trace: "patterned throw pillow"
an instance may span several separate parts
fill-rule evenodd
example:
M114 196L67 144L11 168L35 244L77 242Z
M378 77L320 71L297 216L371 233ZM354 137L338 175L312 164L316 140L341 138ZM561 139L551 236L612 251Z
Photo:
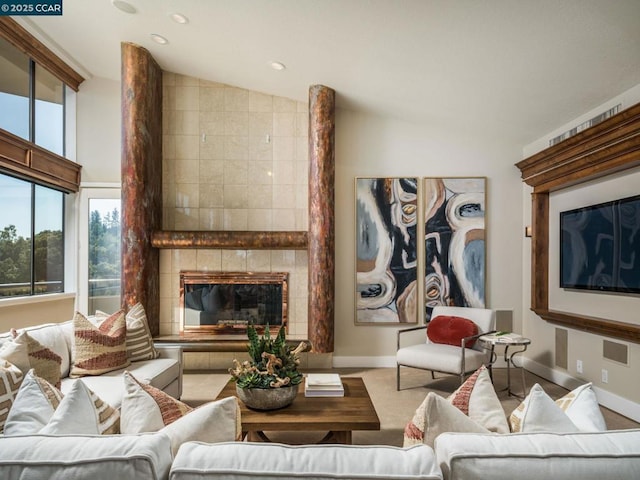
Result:
M174 457L182 444L189 441L200 441L209 443L237 441L241 439L241 414L237 398L233 396L220 400L207 403L194 409L154 387L139 382L128 372L124 372L124 379L126 390L121 409L121 433L126 434L158 431L168 435L171 440L172 450Z
M536 383L531 389L528 395L512 413L509 418L509 424L513 433L522 432L530 433L535 432L572 433L580 431L575 425L561 409L546 393L540 385Z
M480 433L491 433L487 429L467 416L442 397L433 392L429 392L422 404L418 407L412 419L404 429L404 448L423 443L433 448L436 437L442 433L447 432Z
M580 386L555 401L555 402L581 432L590 432L607 431L606 423L601 411L591 382Z
M120 434L120 413L101 399L85 385L82 380L77 380L61 401L48 423L37 433L41 434L94 435Z
M125 394L121 404L122 420L121 429L123 433L130 434L157 431L182 417L193 409L186 404L174 398L157 388L139 381L129 372L125 371L123 375L125 386Z
M127 356L131 362L158 358L159 354L154 347L153 339L149 328L145 310L142 304L139 302L126 313L126 340ZM110 315L97 309L94 316L99 319L104 319Z
M439 315L429 322L427 330L427 336L432 343L452 345L460 347L463 338L477 335L479 331L477 325L472 321L463 317ZM465 348L472 348L475 343L475 339L466 341Z
M0 434L2 434L9 411L12 406L23 379L23 373L18 367L5 360L0 360Z
M155 350L144 307L141 303L138 303L130 309L126 315L126 326L127 330L126 339L126 343L127 355L130 361L136 361L154 359L159 356L158 352Z
M17 393L12 406L7 416L4 431L4 435L26 435L35 434L47 424L62 400L63 396L61 392L47 381L35 375L34 369L27 372Z
M53 384L56 388L60 388L61 380L61 370L62 358L57 354L30 336L27 331L23 331L18 334L15 330L11 330L14 337L12 341L6 343L0 352L0 358L4 359L18 367L25 375L31 368L35 369L35 374Z
M74 364L70 373L70 377L78 377L86 375L96 375L127 367L130 363L127 357L126 346L126 327L124 311L118 311L104 320L98 327L94 326L85 316L77 311L74 317L74 333L75 355Z
M447 399L450 403L458 408L472 419L490 431L502 434L507 433L510 431L504 410L496 393L487 368L483 365L475 372L452 394Z

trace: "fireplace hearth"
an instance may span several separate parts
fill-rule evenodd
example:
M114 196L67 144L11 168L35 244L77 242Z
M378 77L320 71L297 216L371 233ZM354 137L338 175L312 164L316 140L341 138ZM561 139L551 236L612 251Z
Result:
M283 324L286 329L288 314L288 272L219 272L181 271L180 276L180 335L236 335L245 337L249 323L254 325L261 334L267 325L278 328Z

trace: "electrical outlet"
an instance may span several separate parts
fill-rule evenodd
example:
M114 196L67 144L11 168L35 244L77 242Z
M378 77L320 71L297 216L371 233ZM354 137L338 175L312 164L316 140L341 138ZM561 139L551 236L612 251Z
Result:
M576 369L577 373L582 374L583 372L583 364L582 360L577 360Z
M602 383L608 383L608 371L606 369L602 369Z

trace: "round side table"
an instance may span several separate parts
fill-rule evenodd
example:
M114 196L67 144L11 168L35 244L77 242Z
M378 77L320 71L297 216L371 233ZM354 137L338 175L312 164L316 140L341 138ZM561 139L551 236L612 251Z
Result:
M531 344L531 340L518 334L506 332L496 332L480 336L478 340L484 344L491 352L491 360L492 365L497 357L495 347L499 345L504 347L504 359L507 365L507 385L506 390L509 396L513 396L519 398L523 398L526 394L526 387L524 374L524 370L522 366L518 367L514 361L514 356L522 353L526 351L529 344ZM515 394L511 388L511 365L515 368L519 368L521 372L522 386L522 395ZM509 349L521 347L513 352Z

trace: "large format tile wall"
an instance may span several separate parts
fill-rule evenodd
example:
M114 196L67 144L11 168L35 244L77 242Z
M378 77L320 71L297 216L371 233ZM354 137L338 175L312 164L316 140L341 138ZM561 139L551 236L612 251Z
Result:
M304 103L186 76L165 72L163 86L163 230L281 231L306 231L308 227L308 106ZM290 250L163 249L160 253L160 335L179 334L179 271L184 270L217 271L289 272L289 323L288 336L293 339L307 337L307 252ZM214 368L217 361L227 362L238 354L189 354L187 368Z

